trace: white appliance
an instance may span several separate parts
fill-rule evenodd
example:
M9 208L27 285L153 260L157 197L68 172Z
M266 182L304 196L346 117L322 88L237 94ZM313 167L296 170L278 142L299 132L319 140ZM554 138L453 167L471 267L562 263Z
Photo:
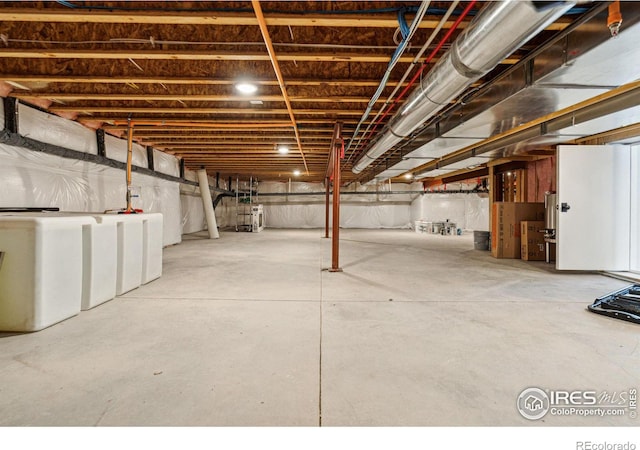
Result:
M251 205L251 228L252 232L261 232L264 228L264 213L262 203L257 205Z

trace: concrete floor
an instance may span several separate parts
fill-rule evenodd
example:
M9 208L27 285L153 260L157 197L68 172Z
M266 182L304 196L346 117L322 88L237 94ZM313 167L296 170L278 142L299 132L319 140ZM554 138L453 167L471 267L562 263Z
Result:
M585 308L595 298L629 283L596 274L558 273L544 263L492 259L488 252L473 250L472 236L431 236L404 230L342 230L341 273L330 273L330 241L322 238L321 230L267 230L260 234L223 232L220 240L207 240L202 233L184 237L183 244L165 249L163 278L45 330L30 334L0 334L0 425L131 426L233 425L322 426L575 425L637 425L639 420L626 417L548 417L538 422L526 421L516 410L516 398L525 387L619 391L640 385L640 326L588 313Z

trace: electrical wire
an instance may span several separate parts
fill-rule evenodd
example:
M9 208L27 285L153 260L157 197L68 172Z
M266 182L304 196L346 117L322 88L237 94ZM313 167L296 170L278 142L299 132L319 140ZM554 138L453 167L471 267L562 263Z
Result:
M378 118L384 111L403 84L406 79L438 34L453 13L459 2L460 1L454 1L451 5L418 53L415 57L411 65L407 69L402 77L392 92L387 98L385 102L364 131L358 138L354 152L352 152L347 160L349 162L359 148L363 138L369 133L371 127L375 125ZM350 147L353 140L357 135L354 133L347 149Z
M428 63L434 58L438 51L442 48L444 44L452 35L466 15L465 12L471 11L477 0L471 0L463 12L463 14L459 16L436 47L425 60L421 67L408 84L398 96L391 105L378 120L373 129L366 138L367 142L376 130L382 121L400 101L419 77L421 76Z
M352 143L355 136L357 136L362 125L368 117L376 103L382 94L385 88L391 73L410 41L427 11L431 0L424 0L412 22L411 26L407 28L403 12L398 12L398 17L400 24L400 28L403 35L403 40L394 53L380 82L376 91L370 100L365 111L361 117L349 142L346 148L347 151Z

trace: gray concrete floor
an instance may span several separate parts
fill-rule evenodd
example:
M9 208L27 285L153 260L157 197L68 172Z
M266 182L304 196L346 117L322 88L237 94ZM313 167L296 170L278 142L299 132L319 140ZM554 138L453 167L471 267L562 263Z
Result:
M637 425L639 420L626 417L548 417L538 422L526 421L516 410L516 397L525 387L619 391L640 385L640 326L599 316L584 310L593 299L629 283L597 274L559 273L543 262L492 259L488 252L473 250L472 236L431 236L404 230L342 230L341 273L326 272L331 260L330 241L322 238L322 230L267 230L260 234L223 232L220 240L207 240L202 233L186 236L182 244L165 249L163 277L105 304L42 331L29 334L0 334L0 425L131 426L236 425L314 426L583 425L596 426Z

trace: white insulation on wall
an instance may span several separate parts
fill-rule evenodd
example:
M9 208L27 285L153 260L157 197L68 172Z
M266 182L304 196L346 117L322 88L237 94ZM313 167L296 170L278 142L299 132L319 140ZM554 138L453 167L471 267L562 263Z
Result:
M265 223L267 228L321 228L325 226L325 186L321 183L287 182L264 182L259 184L257 202L264 204ZM410 228L410 208L411 194L386 194L390 189L394 191L411 191L411 184L392 184L394 185L370 186L353 185L343 188L343 192L378 192L374 194L345 194L341 196L340 226L346 228ZM273 196L260 196L266 193L279 193L284 195ZM297 193L319 193L315 195L285 195Z
M105 137L106 156L111 159L125 163L127 162L128 144L127 139L120 139L107 134ZM132 164L139 167L148 168L148 161L146 149L139 144L133 143L132 148Z
M85 161L69 159L16 147L0 144L0 207L59 207L61 211L100 212L110 209L119 209L126 206L125 194L126 192L125 171ZM133 198L133 207L142 209L146 212L158 212L163 214L164 225L163 236L163 246L180 243L182 227L180 211L179 183L165 180L132 172L132 184L139 188L140 198Z
M487 194L475 194L453 193L451 194L441 193L435 194L426 194L419 197L412 202L411 207L411 223L417 220L432 221L444 221L448 220L456 224L459 229L471 230L488 231L489 223L489 200Z
M197 186L182 184L180 187L180 196L181 216L182 230L183 234L187 234L201 231L206 229L206 223L199 187ZM185 179L192 181L197 182L197 175L195 171L189 170L185 170Z
M199 188L189 185L181 185L180 190L180 201L181 215L182 233L187 234L201 231L206 229L206 222L201 198L199 192Z
M158 172L176 177L179 177L180 171L178 159L174 156L155 149L153 151L154 166L154 170Z
M18 104L18 131L22 136L46 143L69 149L92 154L97 154L97 144L95 132L85 127L78 123L32 108L22 104Z
M126 183L124 170L90 162L66 158L12 146L0 144L0 207L57 207L64 211L97 212L114 209L123 209L126 205ZM159 212L163 214L163 246L180 243L184 226L188 232L203 230L203 212L199 192L194 186L185 196L180 194L180 183L141 174L134 171L132 175L133 193L140 195L132 200L133 207L148 212ZM20 104L18 108L19 132L23 136L52 145L91 154L97 154L97 141L95 132L75 122ZM179 177L179 161L173 156L154 150L154 165L157 172ZM127 140L105 135L106 156L122 163L127 161ZM132 158L133 165L148 168L148 158L146 148L134 142ZM0 127L4 127L4 105L0 101ZM188 189L189 185L181 185Z

